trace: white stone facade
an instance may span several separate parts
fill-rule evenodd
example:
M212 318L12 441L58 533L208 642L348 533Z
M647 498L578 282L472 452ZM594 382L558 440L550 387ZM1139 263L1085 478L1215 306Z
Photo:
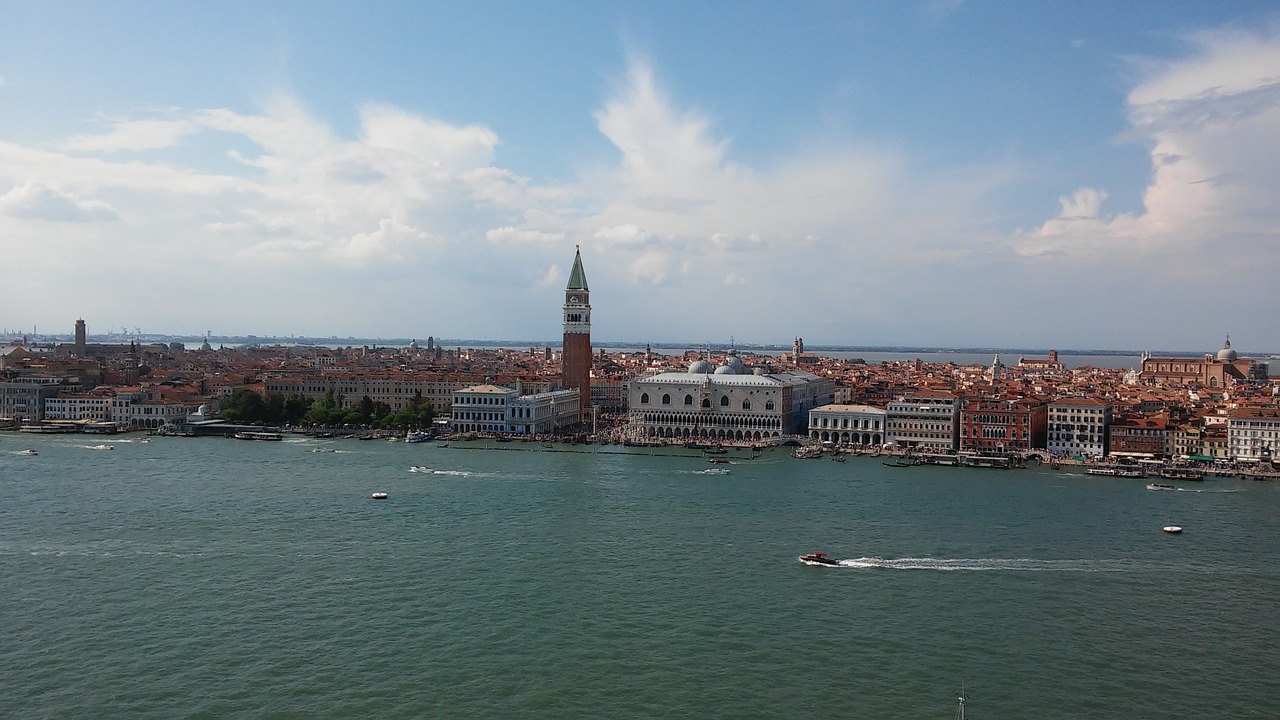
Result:
M812 409L809 414L809 437L814 440L845 445L877 446L884 443L887 430L887 410L864 405L832 404Z
M673 438L742 441L757 441L805 431L809 410L830 403L835 395L833 383L808 373L799 371L766 374L763 370L751 371L731 352L717 369L705 360L694 361L688 372L669 372L633 379L628 388L629 435L636 438Z
M547 434L578 422L580 395L577 389L552 391L522 396L518 390L490 385L481 385L465 388L453 393L451 427L458 432L476 432L506 434Z
M1241 408L1232 413L1228 421L1228 453L1234 459L1249 461L1264 460L1275 460L1280 452L1280 408Z
M909 448L917 448L937 452L955 452L959 446L960 401L950 393L921 392L902 397L887 405L887 433L886 442Z
M1057 401L1048 405L1046 449L1052 453L1076 456L1103 456L1107 449L1107 433L1112 417L1112 406L1105 402L1089 398L1070 398Z

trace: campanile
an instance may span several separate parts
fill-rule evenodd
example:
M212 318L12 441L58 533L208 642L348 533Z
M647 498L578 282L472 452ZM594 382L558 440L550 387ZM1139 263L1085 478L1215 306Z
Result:
M562 385L566 388L576 388L581 390L579 420L584 422L588 417L588 410L591 406L590 389L590 374L592 358L592 350L590 338L590 315L589 290L582 264L579 246L576 251L575 258L566 289L563 310L564 326L562 360Z

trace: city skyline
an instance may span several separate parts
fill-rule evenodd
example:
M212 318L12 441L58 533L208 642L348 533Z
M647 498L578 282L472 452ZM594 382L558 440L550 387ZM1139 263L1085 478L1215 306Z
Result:
M1060 3L1030 7L924 0L916 3L780 5L709 3L670 8L634 3L324 5L230 3L204 9L145 3L121 9L83 3L3 4L9 32L0 54L0 175L0 325L68 332L73 321L176 335L217 327L262 336L554 338L574 244L580 245L593 279L594 332L602 343L652 338L695 345L736 336L770 344L798 336L820 345L874 347L1217 348L1228 332L1240 348L1274 348L1280 329L1275 246L1280 226L1273 190L1280 175L1280 17L1269 3L1096 6Z

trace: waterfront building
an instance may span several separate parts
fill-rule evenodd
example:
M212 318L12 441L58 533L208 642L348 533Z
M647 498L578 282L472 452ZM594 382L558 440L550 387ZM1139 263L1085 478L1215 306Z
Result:
M12 381L0 382L0 420L6 421L35 423L44 420L46 399L54 397L64 388L61 378L32 376L15 377Z
M1233 459L1248 461L1272 461L1280 452L1280 407L1246 407L1235 410L1229 417L1227 430L1229 453Z
M548 434L577 423L581 406L578 389L552 391L522 396L517 389L485 384L462 388L453 394L451 426L454 431L506 434Z
M1168 450L1168 438L1167 417L1161 416L1123 418L1112 421L1108 437L1108 454L1119 457L1138 457L1147 458L1166 457Z
M704 359L695 360L685 372L662 372L633 379L628 388L629 436L646 438L674 438L755 441L806 431L809 410L833 402L834 384L805 371L771 372L765 367L749 368L731 349L719 367Z
M590 333L591 329L589 291L582 264L580 249L578 247L565 292L565 303L563 307L562 384L563 388L580 390L580 402L579 421L586 420L591 401L591 375L592 355Z
M1076 456L1104 456L1107 450L1106 435L1112 419L1113 409L1111 403L1091 398L1080 397L1062 399L1049 404L1046 449L1054 453Z
M866 405L850 404L827 404L809 411L809 437L814 440L833 442L839 444L853 444L867 446L878 446L883 444L887 427L887 410Z
M1159 384L1194 385L1209 387L1224 387L1235 381L1253 381L1264 382L1268 379L1269 368L1267 363L1248 358L1240 358L1232 347L1228 337L1221 350L1214 354L1207 353L1202 357L1165 357L1143 356L1142 369L1139 378L1144 381Z
M1045 447L1048 423L1048 406L1038 400L1026 398L1013 400L981 399L966 400L961 410L960 425L960 450L985 453L1025 452L1029 450Z
M917 448L933 452L949 453L956 450L959 437L959 420L960 402L954 394L941 391L917 391L902 396L887 405L886 425L887 431L886 442L905 448Z
M44 416L45 420L79 420L108 421L111 417L112 406L115 401L114 392L99 389L85 394L78 394L63 392L46 399Z

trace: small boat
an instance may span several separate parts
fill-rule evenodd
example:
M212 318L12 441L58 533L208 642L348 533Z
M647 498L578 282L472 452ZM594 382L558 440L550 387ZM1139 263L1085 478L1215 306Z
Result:
M429 441L431 438L431 434L423 431L409 431L405 437L404 442L409 443L419 443Z
M723 468L708 468L708 469L700 471L699 470L700 474L713 475L725 475L730 474L730 470Z
M430 468L426 466L410 466L408 469L409 472L422 473L428 473L432 472Z
M378 500L384 500L389 498L388 493L384 492L373 492L371 495L371 499Z
M1179 489L1176 486L1162 483L1146 483L1146 489L1153 491L1175 491Z
M311 449L311 452L316 453L333 453L337 451L332 448L324 447L315 447Z
M721 458L708 458L707 462L711 464L728 464L729 462L728 460Z
M806 564L815 565L838 566L840 562L830 557L824 552L813 552L799 556L799 561Z
M907 461L898 461L888 462L882 461L882 465L889 467L911 467L917 464L915 462Z
M28 456L34 456L39 455L37 451L33 449L25 449L16 452L15 455Z
M100 445L89 446L85 446L86 449L99 451L106 450L114 450L113 446L104 444L98 444Z
M831 456L831 460L838 462L846 462L847 460L846 455L837 453Z
M1163 532L1170 534L1178 534L1182 532L1183 528L1180 526L1173 525L1169 525L1162 528Z

